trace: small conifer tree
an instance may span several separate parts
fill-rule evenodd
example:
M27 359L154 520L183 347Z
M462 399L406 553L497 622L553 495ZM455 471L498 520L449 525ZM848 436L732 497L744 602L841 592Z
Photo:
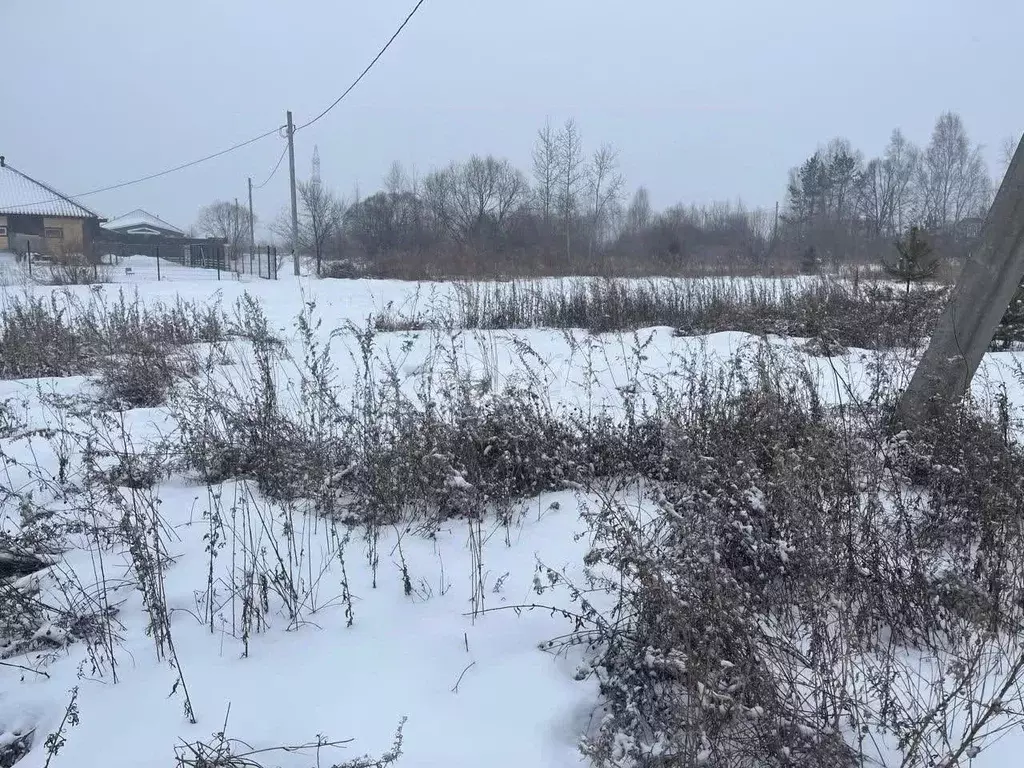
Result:
M898 257L893 263L882 257L883 268L889 275L905 284L904 314L908 329L907 341L908 347L914 347L916 343L911 330L912 306L911 287L914 282L922 281L934 276L939 266L939 259L933 255L933 249L917 226L912 226L906 237L898 240L894 243Z
M908 295L912 283L924 280L932 277L936 274L940 261L934 256L932 247L924 237L918 226L912 226L907 236L895 242L898 257L893 263L883 258L882 262L884 268L889 275L906 284L906 291Z

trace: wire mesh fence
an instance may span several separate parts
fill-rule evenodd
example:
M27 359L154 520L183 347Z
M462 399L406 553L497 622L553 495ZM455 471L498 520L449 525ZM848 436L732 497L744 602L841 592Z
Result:
M141 247L123 243L97 243L91 259L71 259L30 252L12 254L0 264L0 284L76 285L106 283L120 283L216 281L247 279L277 280L279 260L276 246L262 246L233 259L220 244L195 243L174 246L150 244Z

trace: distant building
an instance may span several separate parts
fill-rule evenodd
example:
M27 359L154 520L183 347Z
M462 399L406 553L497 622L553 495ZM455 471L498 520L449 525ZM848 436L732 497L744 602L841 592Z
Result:
M142 209L137 209L102 224L96 246L98 259L105 261L133 255L155 257L194 267L218 267L228 269L224 253L225 241L221 239L189 237L185 232L155 215Z
M968 239L974 239L980 236L984 223L984 219L980 217L967 217L959 221L956 225L954 231L957 236Z
M138 209L107 222L101 226L106 231L134 238L186 238L186 233L154 215L142 209Z
M0 251L30 251L55 255L70 253L89 254L91 246L100 233L101 217L62 193L14 168L0 155Z

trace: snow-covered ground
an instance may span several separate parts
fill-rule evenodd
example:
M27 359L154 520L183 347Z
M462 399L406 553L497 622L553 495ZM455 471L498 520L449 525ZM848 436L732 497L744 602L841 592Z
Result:
M286 622L250 641L246 659L241 641L229 637L230 611L217 616L213 633L192 615L198 611L196 593L205 589L208 565L202 516L208 500L204 489L171 486L162 491L163 508L175 533L165 597L173 612L172 631L184 687L175 691L179 673L173 665L156 660L152 640L146 636L141 598L129 591L121 612L125 642L116 651L118 683L89 680L90 666L84 649L73 646L45 668L48 679L12 667L0 671L0 721L7 730L32 727L44 733L58 729L72 686L78 686L80 725L72 729L55 765L166 766L180 740L207 739L228 720L227 734L259 747L308 743L320 734L333 739L356 738L351 748L335 757L387 750L400 719L406 717L404 766L562 766L578 764L575 738L585 727L596 696L594 685L573 681L573 660L542 654L537 645L565 631L564 623L543 613L494 612L474 621L468 617L471 573L466 531L454 526L432 540L406 534L401 545L416 591L406 597L395 548L400 534L388 531L380 543L381 560L378 586L374 590L358 538L349 545L347 572L355 623L347 628L337 567L322 576L322 608L309 614L308 624L286 631ZM570 565L582 559L572 537L579 527L571 494L539 499L515 546L507 548L498 534L486 544L487 608L531 602L535 550ZM273 765L310 766L309 753L275 758ZM90 574L89 555L71 555L69 567ZM182 708L186 688L197 722L191 725ZM44 765L46 752L38 748L22 764ZM126 567L112 556L105 566L113 577ZM313 551L314 570L330 567ZM230 576L229 566L219 562L217 568Z
M542 610L520 613L513 606L567 599L565 595L535 593L537 563L579 575L588 541L576 493L551 494L525 502L509 538L497 523L485 523L479 563L470 543L480 534L465 523L449 522L432 537L394 527L382 531L375 587L363 537L356 531L344 546L316 520L303 520L293 566L306 575L307 602L300 622L273 615L269 630L242 641L233 630L242 607L226 596L241 567L236 560L245 535L234 516L280 514L242 481L207 488L178 477L159 487L158 497L168 545L164 598L170 609L174 656L158 658L139 590L121 583L128 571L128 553L101 551L84 540L41 579L48 594L96 594L95 583L105 579L118 612L120 638L100 675L82 642L46 654L8 657L0 666L0 734L36 732L35 746L18 766L165 766L173 763L175 747L222 731L257 748L354 738L344 750L316 759L315 750L268 755L266 765L294 766L329 765L360 754L385 752L404 717L404 767L562 768L581 764L576 742L589 726L599 698L595 682L573 679L579 655L544 653L538 645L567 631L566 619ZM522 381L557 405L583 405L588 397L614 409L632 386L648 393L686 375L694 361L724 367L757 340L740 332L679 339L666 327L596 338L584 332L537 330L450 335L428 331L379 335L378 357L391 360L409 385L444 353L454 355L473 376L490 378L496 388L507 381ZM135 257L127 285L72 289L77 293L135 291L145 303L179 298L230 306L246 292L259 301L273 329L294 341L296 317L308 302L323 321L320 339L349 321L359 326L389 305L406 309L451 300L452 287L381 281L319 281L292 278L284 266L280 281L211 279L207 271L173 268L164 282L129 280L147 268ZM873 355L859 349L837 359L803 357L798 340L773 339L778 352L808 365L827 401L836 402L867 392ZM0 382L0 399L11 398L29 427L59 426L43 401L52 393L72 394L90 386L81 379ZM974 387L987 398L1004 383L1015 406L1024 405L1013 353L989 355ZM55 469L60 458L36 438L4 446L23 465L7 467L9 479L30 486L32 461ZM171 427L162 408L131 412L125 428L139 445ZM342 389L355 383L351 338L332 341ZM51 759L43 739L60 728L75 688L78 725L63 727L66 743ZM999 766L1024 740L1014 734L972 765ZM211 558L210 515L220 515L225 528ZM10 284L5 290L45 292L51 288ZM472 615L474 593L488 610Z

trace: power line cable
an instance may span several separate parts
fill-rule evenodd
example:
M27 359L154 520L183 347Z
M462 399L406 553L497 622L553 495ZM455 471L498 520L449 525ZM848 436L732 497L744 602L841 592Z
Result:
M77 199L117 190L169 175L209 161L246 147L279 132L280 127L271 130L222 150L188 162L145 176L113 184L74 195L68 196L72 201ZM354 90L392 45L425 2L425 0L419 0L388 41L360 74L333 103L311 120L297 127L294 131L302 130L316 123L334 109ZM25 208L62 200L63 195L30 203L14 204L10 208ZM273 178L282 163L287 147L268 179L256 189L262 188Z
M253 186L253 190L258 190L264 188L275 176L281 166L285 156L287 155L288 147L286 144L276 164L267 179L260 184Z
M419 0L399 27L384 46L362 72L332 104L311 120L295 128L296 132L304 129L314 124L330 112L348 96L362 80L390 47L409 23L426 0Z
M72 201L78 199L124 188L169 175L217 158L246 147L281 131L280 126L227 148L186 163L181 164L152 174L81 193L67 196ZM58 201L66 198L59 196L30 203L13 204L10 208L25 208Z

